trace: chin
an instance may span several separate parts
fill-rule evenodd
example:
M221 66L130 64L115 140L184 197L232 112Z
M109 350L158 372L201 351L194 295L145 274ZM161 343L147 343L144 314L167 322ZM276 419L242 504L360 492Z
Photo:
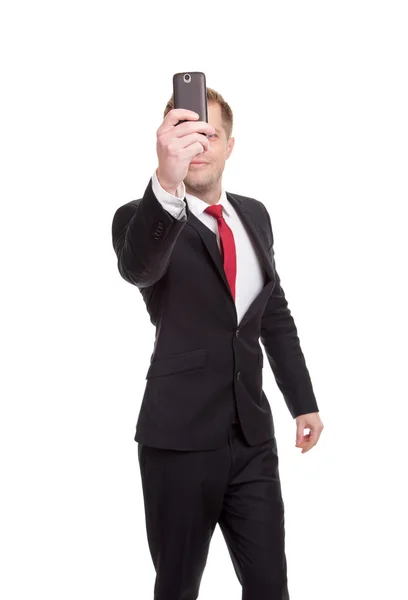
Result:
M201 185L204 183L209 183L213 180L212 179L208 177L208 174L204 175L205 174L194 173L188 172L186 179L187 182L191 182L192 184L197 183Z

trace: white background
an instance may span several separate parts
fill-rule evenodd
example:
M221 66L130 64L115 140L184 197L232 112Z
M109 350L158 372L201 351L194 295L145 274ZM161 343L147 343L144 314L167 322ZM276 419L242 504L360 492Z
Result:
M147 545L137 450L133 437L155 333L138 289L120 278L111 241L111 220L118 206L141 197L156 166L156 132L171 92L174 72L205 71L208 86L217 89L233 108L236 145L223 173L226 190L262 200L272 217L277 267L297 325L325 428L317 446L304 455L295 446L295 425L265 360L263 384L274 413L286 514L288 574L291 600L382 599L408 597L406 578L407 370L407 252L406 235L408 107L406 2L389 1L203 3L79 2L3 2L0 15L1 95L1 351L1 596L6 600L38 597L44 600L153 599L154 571ZM241 592L221 532L216 528L201 586L200 600L239 599Z

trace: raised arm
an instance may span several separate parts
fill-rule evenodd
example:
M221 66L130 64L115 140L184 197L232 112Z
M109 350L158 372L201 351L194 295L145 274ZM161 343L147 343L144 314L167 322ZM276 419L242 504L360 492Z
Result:
M192 159L210 146L206 134L214 132L214 128L205 122L197 121L198 114L185 109L172 109L165 117L157 132L157 151L159 166L150 180L142 198L119 207L114 214L112 225L112 242L118 261L119 272L125 280L139 287L148 287L160 279L166 271L176 241L187 220L184 200L178 194L184 194L184 186L183 182ZM183 119L187 121L176 126Z

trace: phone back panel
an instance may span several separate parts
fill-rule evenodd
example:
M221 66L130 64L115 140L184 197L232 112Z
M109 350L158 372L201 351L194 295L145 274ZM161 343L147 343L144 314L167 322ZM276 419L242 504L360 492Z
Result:
M173 86L174 108L182 108L191 110L201 115L198 120L208 122L207 97L205 73L199 72L184 72L182 73L176 73L173 77ZM190 80L185 82L185 76L190 76ZM178 123L185 122L184 120Z

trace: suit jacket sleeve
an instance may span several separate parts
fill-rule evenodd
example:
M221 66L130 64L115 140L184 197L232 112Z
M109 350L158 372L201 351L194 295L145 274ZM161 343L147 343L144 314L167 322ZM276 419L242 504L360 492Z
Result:
M142 199L120 206L115 212L112 223L112 242L117 258L118 269L122 277L128 282L141 288L151 286L163 277L169 264L172 251L178 238L187 220L186 211L180 210L184 199L174 197L163 190L164 194L174 199L174 209L178 213L178 217L174 216L164 206L154 194L152 177L147 186Z
M273 237L271 222L268 212L264 206L270 227L272 243L270 250L274 264L276 283L264 311L261 321L261 341L265 348L266 354L278 386L282 393L288 408L293 418L300 415L319 411L314 393L310 376L300 344L296 326L285 296L276 267L274 258Z

